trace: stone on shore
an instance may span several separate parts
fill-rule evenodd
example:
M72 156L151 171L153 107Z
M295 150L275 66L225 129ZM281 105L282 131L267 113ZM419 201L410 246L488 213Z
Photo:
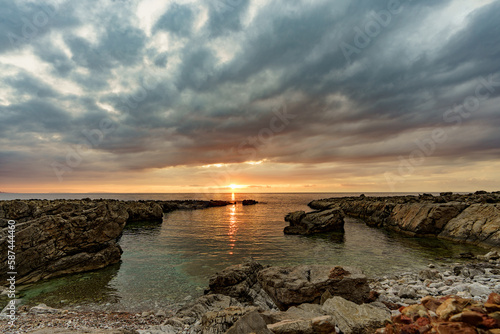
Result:
M272 267L261 270L258 274L258 280L262 287L273 300L280 309L285 310L292 306L307 303L320 304L322 295L326 293L332 296L340 296L359 304L364 302L368 298L370 289L366 277L359 269L347 267L334 267L323 265L302 265L293 267Z
M341 297L336 296L329 299L322 306L323 311L333 317L333 321L343 334L370 334L374 332L374 330L384 325L390 321L391 315L389 310L380 308L369 304L358 305Z
M307 213L300 211L290 213L285 217L285 221L289 222L290 226L285 227L284 232L286 234L293 234L308 235L317 233L336 232L344 232L344 216L343 211L337 208Z

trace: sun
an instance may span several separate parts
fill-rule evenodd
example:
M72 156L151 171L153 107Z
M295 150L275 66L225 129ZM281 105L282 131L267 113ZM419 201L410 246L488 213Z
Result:
M243 188L245 186L234 184L230 184L228 187L232 190L239 189L239 188Z

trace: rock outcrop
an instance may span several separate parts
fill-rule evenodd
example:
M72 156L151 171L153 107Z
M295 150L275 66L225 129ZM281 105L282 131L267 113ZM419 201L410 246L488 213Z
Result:
M122 250L116 242L127 223L140 222L162 223L164 213L176 210L192 210L227 205L227 201L140 201L94 200L88 199L78 200L16 200L0 201L0 253L7 254L8 245L8 220L15 220L15 241L17 284L34 282L43 279L69 274L99 269L120 261ZM0 264L0 279L5 282L8 265L6 256Z
M116 241L123 229L129 216L125 207L116 202L97 202L89 201L75 202L65 201L51 202L47 201L44 206L38 206L33 203L16 203L12 207L3 202L1 216L16 220L15 241L17 283L35 282L41 279L102 268L119 261L122 251ZM0 252L7 254L8 238L7 239L8 228L3 228L0 240ZM9 271L6 260L0 264L1 279L5 282L5 274Z
M290 213L285 217L285 221L290 222L289 226L285 227L284 232L286 234L294 234L307 235L319 233L336 232L344 233L344 215L341 209L335 208L331 208L326 210L307 213L300 211Z
M242 264L231 266L216 274L210 279L208 293L222 294L234 298L240 302L257 306L264 310L277 309L276 305L267 293L262 288L261 284L258 280L258 273L263 269L262 265L252 260L250 260Z
M358 269L347 267L334 267L322 265L302 265L293 267L272 267L261 270L258 274L258 280L263 288L271 297L280 309L285 310L292 306L299 305L305 303L320 304L322 300L326 299L332 296L339 296L359 304L367 300L370 291L366 276Z
M313 201L309 203L310 207L326 214L331 210L341 209L346 215L364 220L369 226L383 227L410 235L423 236L435 236L440 238L488 246L500 247L500 192L489 193L480 191L473 194L464 195L449 193L441 193L440 197L427 194L416 196L370 197L363 196L357 197L332 198ZM298 219L296 215L292 218Z

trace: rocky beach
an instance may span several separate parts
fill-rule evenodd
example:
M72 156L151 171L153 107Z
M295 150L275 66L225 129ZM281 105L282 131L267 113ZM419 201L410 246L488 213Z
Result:
M377 277L368 277L355 267L332 265L265 266L251 259L238 265L231 266L213 275L208 282L204 295L193 301L186 301L168 308L150 310L141 313L119 312L86 312L43 305L34 306L17 305L16 333L139 333L143 334L188 333L440 333L499 333L500 326L500 263L500 256L496 250L500 238L499 193L476 192L468 195L443 193L439 196L430 195L386 197L349 197L318 200L310 203L313 212L292 212L284 218L290 224L283 233L309 235L331 233L344 234L344 217L355 217L370 225L416 236L436 237L485 246L485 253L477 257L470 254L455 254L470 260L444 265L430 262L427 269ZM99 269L120 261L121 249L117 242L126 224L135 221L161 222L163 213L178 210L200 209L230 204L219 201L127 201L86 199L50 201L34 200L0 201L0 222L3 228L0 249L6 252L7 220L14 219L17 223L17 234L19 282L27 283L78 272ZM1 314L0 330L8 331L8 305ZM6 272L6 263L2 263L2 273Z

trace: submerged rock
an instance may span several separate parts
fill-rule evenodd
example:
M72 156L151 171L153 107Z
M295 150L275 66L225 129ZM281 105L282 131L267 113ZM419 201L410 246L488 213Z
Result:
M299 211L290 213L285 217L285 221L289 222L290 226L285 227L284 232L286 234L295 234L308 235L317 233L334 232L344 232L344 214L339 208L327 209L329 210L310 212L312 213L306 213L303 211Z

